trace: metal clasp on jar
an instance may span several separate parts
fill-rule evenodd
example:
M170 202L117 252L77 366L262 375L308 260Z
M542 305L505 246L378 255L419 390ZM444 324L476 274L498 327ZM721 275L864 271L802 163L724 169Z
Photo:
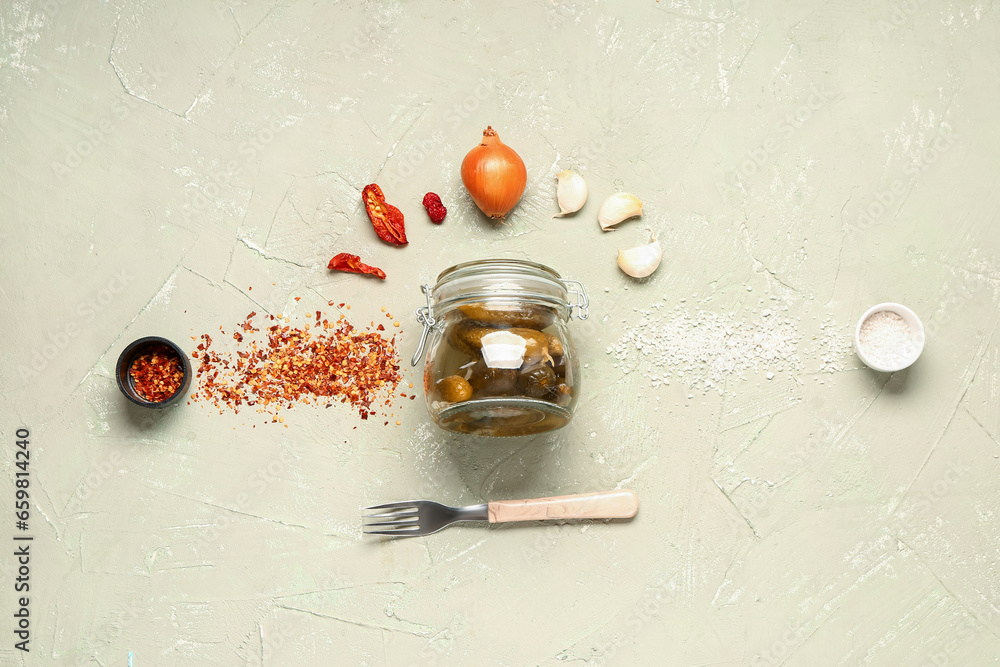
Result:
M432 287L425 284L421 288L426 298L426 306L416 309L415 312L417 321L423 325L421 336L416 350L411 361L411 366L416 366L423 354L429 333L436 323L431 311L431 293Z
M580 281L564 279L562 282L567 286L567 294L569 298L570 310L571 317L574 316L581 320L586 320L589 316L589 297L584 286Z

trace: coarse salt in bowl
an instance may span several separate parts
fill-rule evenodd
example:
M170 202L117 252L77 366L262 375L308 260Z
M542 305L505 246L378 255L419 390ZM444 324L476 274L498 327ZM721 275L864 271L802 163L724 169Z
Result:
M923 350L925 339L924 328L918 316L910 309L900 304L891 302L876 305L867 310L858 321L855 333L855 345L858 356L866 365L880 372L893 372L905 369L915 362Z

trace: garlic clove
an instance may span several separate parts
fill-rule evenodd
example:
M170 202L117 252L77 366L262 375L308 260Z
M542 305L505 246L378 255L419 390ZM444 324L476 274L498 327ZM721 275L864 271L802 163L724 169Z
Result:
M569 170L564 170L557 175L558 182L557 187L557 201L561 211L556 217L564 216L579 211L586 202L588 195L588 189L585 181L581 175Z
M484 335L481 340L483 358L488 368L509 369L517 369L523 364L527 346L525 339L511 332L504 330L500 330Z
M642 202L633 195L623 192L619 192L609 197L602 205L598 215L598 220L603 230L607 230L630 218L640 216L642 212Z
M654 237L649 244L619 251L617 262L622 271L633 278L644 278L652 274L657 268L662 260L663 252L659 242Z

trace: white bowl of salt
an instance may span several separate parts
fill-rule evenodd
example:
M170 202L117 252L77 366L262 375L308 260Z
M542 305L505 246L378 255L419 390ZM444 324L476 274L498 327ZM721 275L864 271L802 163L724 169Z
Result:
M872 307L864 313L858 322L855 333L855 345L858 356L867 365L876 371L885 372L893 372L905 369L914 363L922 352L925 341L924 329L920 320L912 310L898 303L883 303Z

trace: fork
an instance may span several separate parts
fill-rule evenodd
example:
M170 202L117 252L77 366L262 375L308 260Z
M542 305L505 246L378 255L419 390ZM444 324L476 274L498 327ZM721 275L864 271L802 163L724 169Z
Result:
M631 489L531 499L495 501L483 504L463 507L452 507L428 500L405 501L368 507L363 511L375 513L363 514L363 530L364 534L399 536L422 536L432 534L453 523L464 521L487 521L493 523L546 520L632 518L638 511L638 497Z

